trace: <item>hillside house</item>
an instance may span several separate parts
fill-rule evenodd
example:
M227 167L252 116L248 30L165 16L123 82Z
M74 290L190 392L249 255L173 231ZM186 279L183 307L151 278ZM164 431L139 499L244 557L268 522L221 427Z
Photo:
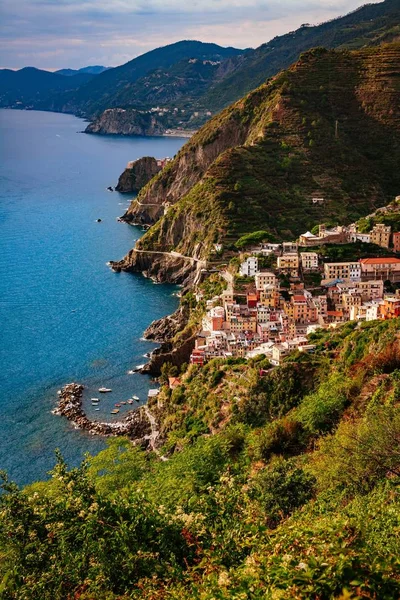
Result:
M264 290L265 286L270 286L275 287L277 283L277 278L274 272L268 271L260 271L255 274L255 283L257 291Z
M240 273L242 276L249 277L254 277L256 274L258 270L258 258L254 256L249 256L245 261L241 263L240 268Z
M314 252L302 252L300 253L302 269L305 271L313 271L318 270L318 254Z
M341 279L346 281L357 281L361 279L361 265L357 262L340 262L336 263L324 263L324 280L330 280Z
M391 233L391 227L380 223L374 226L370 233L370 239L372 243L385 248L389 248L390 239Z
M384 257L380 258L372 258L360 259L361 273L361 277L362 281L377 280L383 280L381 281L389 280L392 282L400 282L400 259L392 257Z

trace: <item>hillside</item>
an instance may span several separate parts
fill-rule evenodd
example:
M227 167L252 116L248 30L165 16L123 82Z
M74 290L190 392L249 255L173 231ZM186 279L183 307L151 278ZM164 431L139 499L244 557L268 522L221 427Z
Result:
M392 600L399 597L399 514L400 370L399 319L390 321L343 325L336 330L314 333L315 355L300 353L287 358L283 365L272 369L263 356L246 362L241 359L215 359L202 369L191 365L173 392L164 386L157 405L150 406L158 421L164 441L163 462L155 452L147 453L123 439L114 439L102 453L70 471L60 455L50 481L36 483L21 491L3 476L3 492L0 496L0 578L4 600L76 598L106 600L181 600L225 598L301 600L366 599Z
M146 270L142 261L151 263L153 259L142 251L175 251L198 258L209 256L215 243L224 243L227 248L243 234L262 229L284 239L290 239L325 220L336 223L351 222L391 200L400 190L400 176L396 166L400 159L400 110L399 95L400 43L353 52L318 49L305 53L297 63L212 119L185 145L170 164L146 186L124 215L128 222L155 223L136 245L143 254L132 252L122 264L122 268ZM312 197L324 198L323 204L313 204Z
M52 109L70 112L87 116L94 116L108 108L130 105L136 107L135 97L130 94L142 89L134 86L137 81L156 70L168 69L184 60L195 59L218 61L240 54L242 50L231 48L224 48L215 44L192 41L181 41L146 53L120 66L106 71L97 76L95 80L83 86L75 93L55 97L51 105Z
M219 83L213 86L202 99L202 103L213 111L219 110L260 85L267 79L297 60L302 52L314 47L320 47L344 49L357 49L400 40L400 0L386 0L376 4L367 4L349 14L319 25L313 26L307 24L285 35L277 37L242 57L238 58L232 72Z
M46 103L52 97L58 93L68 91L75 90L92 79L95 75L88 73L78 73L71 77L66 77L61 74L52 73L31 67L27 67L16 71L5 69L0 70L0 107L31 107L40 103Z

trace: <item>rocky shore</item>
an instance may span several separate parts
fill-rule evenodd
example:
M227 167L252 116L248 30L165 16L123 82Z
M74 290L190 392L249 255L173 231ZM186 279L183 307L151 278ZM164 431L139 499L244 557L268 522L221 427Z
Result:
M107 422L103 422L93 421L88 418L82 407L82 397L84 386L76 383L71 383L66 385L60 390L57 407L52 412L56 415L60 415L65 417L78 429L84 430L92 435L113 436L124 436L129 438L142 446L147 447L152 432L151 425L144 409L140 408L134 411L129 411L124 418L119 421Z

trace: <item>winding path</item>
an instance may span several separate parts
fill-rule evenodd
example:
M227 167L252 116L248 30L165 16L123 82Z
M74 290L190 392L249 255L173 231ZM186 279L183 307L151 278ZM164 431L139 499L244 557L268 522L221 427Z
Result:
M149 421L151 428L151 434L144 437L149 441L150 448L159 456L162 461L166 461L168 460L165 456L161 455L159 450L157 449L155 444L159 434L157 427L156 419L155 418L150 411L147 404L144 407L144 411Z

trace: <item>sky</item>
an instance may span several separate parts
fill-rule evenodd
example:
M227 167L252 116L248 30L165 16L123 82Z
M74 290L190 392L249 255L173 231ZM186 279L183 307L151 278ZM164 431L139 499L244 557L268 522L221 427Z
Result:
M241 48L256 47L274 37L295 29L304 23L317 24L348 12L365 3L361 0L0 0L0 66L14 69L30 66L51 70L62 68L78 68L89 65L118 66L154 48L185 39L193 39Z

